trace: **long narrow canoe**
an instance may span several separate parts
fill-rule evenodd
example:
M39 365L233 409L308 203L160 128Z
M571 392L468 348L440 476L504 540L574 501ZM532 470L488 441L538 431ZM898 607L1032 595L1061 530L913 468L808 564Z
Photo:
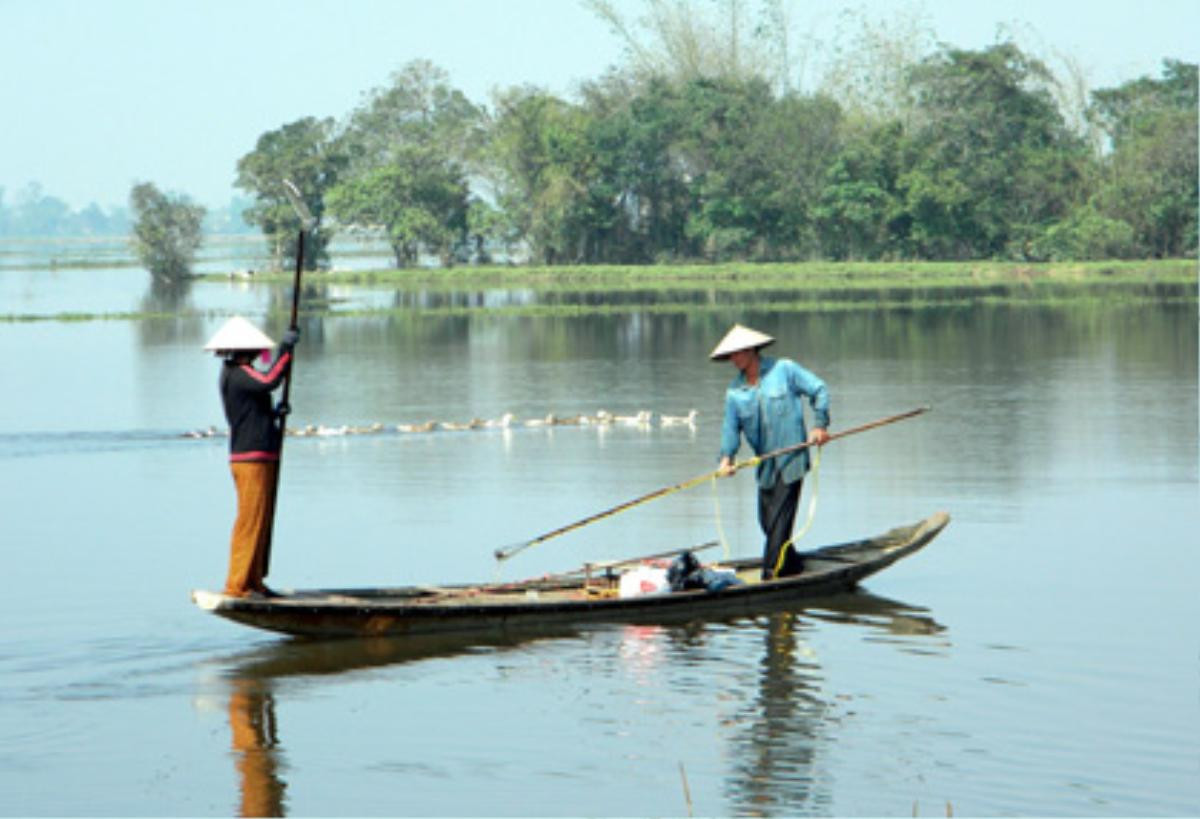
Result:
M739 560L721 564L723 569L735 572L741 583L715 591L700 589L630 597L618 596L619 573L612 567L501 585L478 584L428 587L304 590L269 598L238 598L207 591L194 591L191 598L201 609L248 626L300 637L394 636L444 634L502 634L557 625L577 625L593 622L674 622L716 615L747 614L777 605L852 590L866 578L924 547L949 523L949 516L942 511L914 524L895 528L881 535L803 552L801 573L767 581L760 580L761 560Z

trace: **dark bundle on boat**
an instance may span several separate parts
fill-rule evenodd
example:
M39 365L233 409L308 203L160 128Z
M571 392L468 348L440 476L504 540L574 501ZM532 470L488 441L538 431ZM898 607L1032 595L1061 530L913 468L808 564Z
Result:
M742 582L733 571L723 571L703 566L691 551L685 551L674 559L668 569L667 578L673 592L701 589L714 592Z

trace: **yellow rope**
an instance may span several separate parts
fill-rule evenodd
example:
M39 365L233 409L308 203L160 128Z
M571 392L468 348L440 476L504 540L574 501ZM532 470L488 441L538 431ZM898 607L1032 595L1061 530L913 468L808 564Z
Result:
M794 534L780 549L774 573L777 577L782 567L788 548L792 548L795 541L801 539L810 529L814 521L819 491L819 471L822 447L817 447L813 459L811 471L811 484L812 490L805 522L800 531ZM731 551L723 527L716 473L710 477L713 493L715 524L717 529L718 539L722 546L726 560L731 559Z
M805 523L799 532L794 534L780 549L772 576L778 577L783 565L788 549L793 547L794 542L802 538L810 529L814 519L818 496L819 482L819 470L822 447L816 447L816 451L813 461L811 471L812 491L810 497L809 506Z

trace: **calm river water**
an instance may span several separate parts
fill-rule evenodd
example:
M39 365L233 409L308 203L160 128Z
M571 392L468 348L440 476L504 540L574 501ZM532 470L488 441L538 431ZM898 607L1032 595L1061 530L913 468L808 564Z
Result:
M759 551L750 475L676 494L538 546L497 568L491 551L713 468L723 388L733 368L708 362L705 354L735 319L778 336L777 352L799 359L831 384L835 430L928 403L928 415L830 444L819 467L816 519L802 547L871 535L944 508L953 522L926 550L868 581L866 592L758 617L668 627L607 626L507 642L301 644L239 627L194 609L188 592L222 584L234 500L224 440L183 435L222 424L215 361L199 348L232 309L261 321L272 294L246 285L203 283L183 297L197 312L185 319L0 322L0 483L5 587L0 665L0 815L947 815L1200 815L1200 511L1196 305L982 306L919 312L774 313L766 303L743 312L556 318L337 315L305 322L293 390L293 428L518 417L511 430L297 437L286 446L271 584L285 588L511 579L723 537L737 556ZM0 271L0 315L136 311L155 301L142 271ZM599 411L656 414L648 428L523 427L520 420ZM695 427L660 427L658 416L700 411Z

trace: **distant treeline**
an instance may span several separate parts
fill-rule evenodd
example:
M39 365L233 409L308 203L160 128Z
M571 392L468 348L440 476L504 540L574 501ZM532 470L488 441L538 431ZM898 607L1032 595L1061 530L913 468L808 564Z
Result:
M1069 260L1195 256L1197 248L1197 66L1167 59L1161 75L1092 92L1071 121L1064 111L1062 88L1043 63L1008 41L977 52L944 47L892 74L894 85L887 94L835 96L792 92L753 72L704 73L616 71L583 86L576 101L534 87L496 92L493 109L476 106L451 85L445 72L423 61L409 64L344 120L304 118L264 134L238 164L238 186L256 198L246 217L261 228L281 265L287 261L297 223L278 182L289 177L301 187L318 222L312 263L326 265L326 244L336 231L364 230L385 236L401 269L430 254L447 264L487 262L494 254L551 265L702 261L887 260Z
M79 210L72 209L65 201L47 192L37 183L31 183L9 200L6 188L0 187L0 237L54 237L123 236L131 234L135 217L127 206L105 207L92 203ZM241 234L257 232L257 227L250 224L243 218L243 212L254 203L246 197L233 197L226 208L208 209L203 228L209 234Z

